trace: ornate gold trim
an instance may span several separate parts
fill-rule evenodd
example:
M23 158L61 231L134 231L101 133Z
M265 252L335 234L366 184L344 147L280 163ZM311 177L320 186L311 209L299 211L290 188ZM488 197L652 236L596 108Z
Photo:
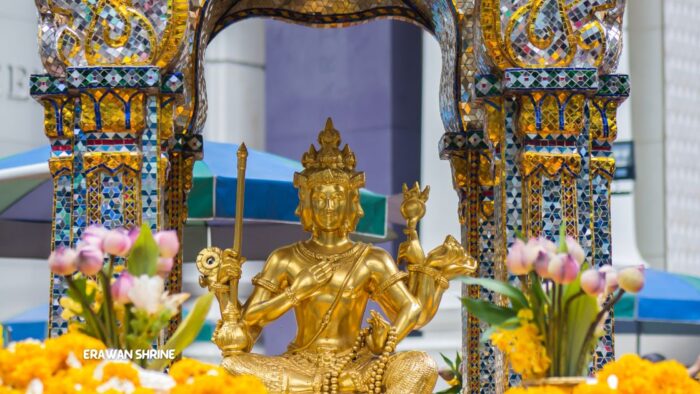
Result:
M518 158L518 162L524 177L529 177L536 172L541 170L551 177L555 176L566 171L573 175L579 174L581 170L581 156L577 153L552 153L530 152L522 152Z
M85 172L89 172L92 171L98 167L102 167L112 172L114 172L121 167L125 167L133 171L138 172L141 170L142 162L142 154L138 152L88 152L83 155L83 159Z
M50 172L53 177L56 177L60 175L65 171L72 173L73 169L73 162L74 158L71 154L71 156L58 157L54 157L50 158L48 163L49 165Z

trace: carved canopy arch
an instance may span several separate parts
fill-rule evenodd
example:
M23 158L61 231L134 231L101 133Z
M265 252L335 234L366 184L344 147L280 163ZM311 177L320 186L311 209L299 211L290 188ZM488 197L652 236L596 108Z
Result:
M440 45L442 54L442 68L440 102L442 119L447 132L463 131L459 102L463 95L460 74L461 47L459 15L453 0L35 0L40 13L40 53L47 71L54 76L65 76L67 67L151 65L159 66L162 72L182 72L185 80L185 98L178 104L176 124L181 132L199 134L206 119L206 87L202 70L206 47L213 38L228 25L251 17L268 17L316 27L342 27L380 18L398 19L419 25L434 35Z
M435 36L441 47L443 63L441 82L440 107L445 128L450 131L458 131L462 129L458 110L460 93L458 60L460 47L457 12L451 0L427 1L423 0L263 0L207 0L203 5L202 15L197 22L194 38L194 46L190 60L197 92L192 103L192 117L187 128L196 133L202 129L206 118L206 89L202 70L206 46L215 36L227 26L241 20L256 17L267 17L315 27L334 28L349 26L380 18L391 18L413 23L425 29Z

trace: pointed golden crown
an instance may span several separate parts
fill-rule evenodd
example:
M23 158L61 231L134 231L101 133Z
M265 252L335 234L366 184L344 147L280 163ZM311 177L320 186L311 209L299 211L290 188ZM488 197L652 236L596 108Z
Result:
M341 151L339 148L341 141L340 133L334 127L332 119L328 118L324 129L320 131L318 138L319 150L312 143L308 151L304 153L301 160L304 170L300 173L295 173L294 183L297 187L310 184L327 183L335 183L358 187L364 186L364 173L355 171L356 161L355 155L346 144Z

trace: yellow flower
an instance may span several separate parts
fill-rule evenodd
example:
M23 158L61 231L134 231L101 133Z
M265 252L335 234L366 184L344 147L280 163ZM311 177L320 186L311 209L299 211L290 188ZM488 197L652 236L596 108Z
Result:
M95 364L88 364L78 368L71 368L59 371L51 378L44 382L44 392L55 394L71 394L77 392L87 392L85 393L95 392L99 382L93 378L93 373Z
M103 300L103 294L101 288L97 282L89 278L86 282L86 295L89 296L95 295L94 303L90 306L97 311L102 304Z
M173 365L170 370L170 375L178 384L171 392L171 394L263 394L267 393L263 384L258 378L250 376L233 376L223 369L217 366L208 364L192 359L185 358Z
M657 363L652 363L632 354L620 356L617 361L606 364L596 375L599 385L605 385L613 375L618 384L614 394L659 393L677 394L686 393L700 393L700 383L692 379L683 365L675 361L665 361Z
M557 387L549 386L540 386L542 387L536 387L524 388L518 387L508 389L505 394L567 394L567 392Z
M83 325L80 323L76 321L71 321L73 322L69 322L68 327L68 333L80 333L80 329L81 329Z
M63 319L68 320L82 313L82 307L80 303L67 296L62 296L59 301L59 304L63 309L61 316Z
M87 296L91 296L93 293L99 289L99 286L96 281L95 281L91 279L87 279L86 282L86 287L85 292Z
M532 311L530 309L524 308L518 311L517 317L522 321L529 321L533 320L534 316Z
M113 378L130 381L136 386L140 385L140 381L137 369L133 365L129 363L111 362L104 365L102 371L102 377L101 381L106 382Z
M45 343L46 352L44 356L51 359L57 360L59 364L66 368L66 361L70 353L82 364L91 363L96 363L98 360L87 360L83 359L84 351L92 349L98 350L102 350L106 349L105 345L99 340L78 332L71 332L55 338L48 339Z
M528 379L541 377L545 375L551 363L543 343L543 339L535 325L530 323L526 323L513 330L498 329L492 334L490 338L493 344L504 353L514 371L522 375L523 379ZM524 313L525 317L527 317L527 313Z
M188 358L184 358L174 364L173 364L169 372L170 376L179 384L185 384L189 379L210 373L212 371L218 371L220 367L209 364L193 359Z
M598 383L596 384L580 384L576 387L574 389L572 394L616 394L616 391L610 388L607 384Z

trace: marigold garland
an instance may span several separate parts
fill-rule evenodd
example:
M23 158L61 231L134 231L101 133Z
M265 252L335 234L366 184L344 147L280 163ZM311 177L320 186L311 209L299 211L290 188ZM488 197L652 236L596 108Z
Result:
M620 356L617 361L606 364L596 375L596 380L592 383L583 383L573 388L572 394L628 394L651 393L678 394L700 394L700 383L689 376L686 367L675 361L665 361L657 363L652 363L632 354ZM567 394L565 390L552 386L541 386L526 388L516 387L508 390L505 394Z
M220 367L208 364L192 359L185 358L173 365L170 371L170 376L179 384L171 392L171 394L212 394L223 393L222 387L226 387L225 393L229 394L255 394L267 392L263 384L258 378L251 376L233 376Z
M141 370L132 363L115 361L103 361L83 358L85 349L104 350L105 346L99 340L72 330L63 336L49 339L42 343L35 341L27 341L15 343L4 349L0 348L0 394L13 394L24 393L30 385L40 382L44 393L59 394L67 394L79 392L123 393L144 394L164 393L179 394L183 393L204 394L263 394L267 392L261 381L255 377L247 376L234 377L218 366L208 364L192 359L184 359L173 364L168 375L161 376L172 383L174 387L168 391L142 387Z

